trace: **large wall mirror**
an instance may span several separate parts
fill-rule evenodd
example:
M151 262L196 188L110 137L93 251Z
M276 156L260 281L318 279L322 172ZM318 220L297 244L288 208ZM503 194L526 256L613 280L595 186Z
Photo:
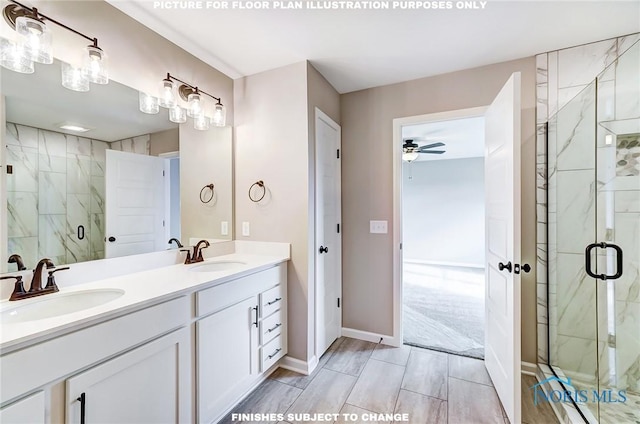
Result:
M191 237L231 239L231 232L219 233L223 222L232 230L231 128L213 128L207 131L192 130L190 121L180 126L169 121L166 108L155 115L144 114L138 110L138 91L113 81L106 85L91 85L90 92L75 92L61 86L60 62L51 65L37 65L34 74L22 74L0 69L0 85L5 104L6 131L1 136L7 166L6 185L6 240L0 240L6 247L0 270L15 271L16 264L7 264L10 254L20 254L27 268L33 268L40 258L49 257L58 265L169 249L168 239L175 237L187 244ZM213 200L204 204L192 194L211 182L215 185L215 193L204 193L206 199L213 194ZM215 150L215 156L203 151L195 152L189 147L195 142L209 143ZM206 168L195 170L191 165L194 156L206 162Z

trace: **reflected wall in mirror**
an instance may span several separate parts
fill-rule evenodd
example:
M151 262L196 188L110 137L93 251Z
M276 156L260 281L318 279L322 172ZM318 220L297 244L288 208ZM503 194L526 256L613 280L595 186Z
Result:
M180 134L178 125L169 121L166 108L156 115L142 114L138 109L138 91L113 81L106 85L91 85L91 91L83 93L66 90L60 83L60 62L54 65L40 66L34 74L22 74L0 69L0 93L5 105L6 132L0 135L7 165L11 165L12 172L6 175L7 223L6 240L0 240L6 248L6 257L1 258L0 271L15 271L15 264L7 265L8 256L15 253L21 255L27 268L33 268L40 257L50 257L56 265L67 264L118 255L141 253L170 248L167 242L170 237L180 238L180 197L179 140ZM108 151L128 152L134 157L162 156L163 184L163 219L156 219L164 228L164 243L139 243L136 249L107 249L106 244L135 240L144 227L138 220L137 225L119 225L125 230L107 235L116 225L107 218L108 209L117 197L117 190L106 190ZM141 169L129 167L130 177L127 184L135 184L146 175ZM231 175L225 181L216 181L216 189L231 193ZM229 156L214 158L224 167L231 167L230 147ZM148 198L149 193L140 190L138 199ZM120 219L126 221L121 210ZM109 243L110 237L117 239Z

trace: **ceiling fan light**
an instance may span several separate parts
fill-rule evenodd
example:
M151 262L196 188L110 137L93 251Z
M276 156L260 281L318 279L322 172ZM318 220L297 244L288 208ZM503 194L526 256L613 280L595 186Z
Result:
M402 160L410 163L417 159L419 157L419 153L417 152L404 152L402 155Z

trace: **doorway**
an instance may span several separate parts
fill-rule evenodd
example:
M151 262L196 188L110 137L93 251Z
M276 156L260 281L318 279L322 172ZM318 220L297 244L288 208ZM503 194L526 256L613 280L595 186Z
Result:
M471 116L452 119L432 120L402 125L402 184L403 342L407 344L482 359L484 358L484 264L485 260L484 189L484 116Z

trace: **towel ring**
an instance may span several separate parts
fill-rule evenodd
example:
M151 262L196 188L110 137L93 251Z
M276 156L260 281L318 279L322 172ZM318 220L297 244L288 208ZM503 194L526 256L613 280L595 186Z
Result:
M214 184L212 183L207 185L206 185L201 189L200 194L200 201L203 203L208 203L213 199L214 195ZM211 194L207 200L206 201L203 195L205 191L207 188L211 190Z
M251 185L248 192L249 198L251 201L256 203L261 201L265 196L266 192L266 189L263 181L259 180ZM262 195L258 198L254 198L252 195L252 190L254 186L258 186L258 187L262 188Z

